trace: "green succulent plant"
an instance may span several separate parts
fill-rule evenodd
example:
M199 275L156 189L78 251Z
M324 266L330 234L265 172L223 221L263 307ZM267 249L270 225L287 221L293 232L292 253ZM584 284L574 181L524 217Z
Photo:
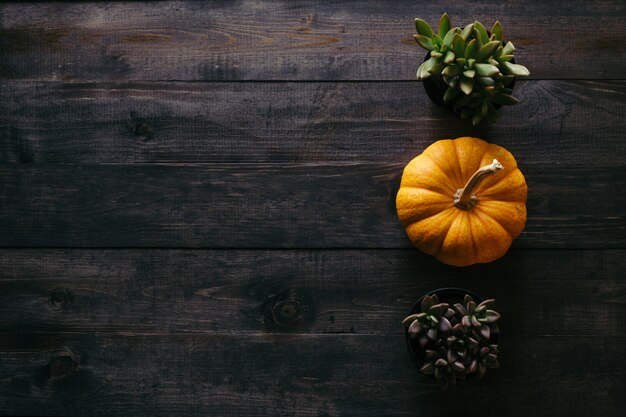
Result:
M477 305L471 296L465 295L462 303L456 303L450 308L448 303L440 303L437 295L426 296L422 300L419 313L408 315L403 322L411 339L416 339L423 354L423 363L419 371L427 375L433 375L444 389L469 375L475 374L481 379L488 368L495 368L499 366L497 345L491 343L492 335L498 332L496 322L501 316L492 308L496 300L488 299Z
M437 32L434 32L427 22L416 17L415 23L418 34L414 36L418 44L429 52L429 59L422 63L417 71L417 79L422 80L430 78L442 81L447 87L443 96L444 103L453 103L458 107L461 118L471 118L473 124L477 125L484 120L495 121L497 114L497 106L518 104L518 100L512 96L511 85L516 78L530 75L528 68L512 62L515 49L512 42L502 43L503 29L501 23L496 21L489 34L483 25L477 21L462 28L452 26L448 16L445 12L439 20Z

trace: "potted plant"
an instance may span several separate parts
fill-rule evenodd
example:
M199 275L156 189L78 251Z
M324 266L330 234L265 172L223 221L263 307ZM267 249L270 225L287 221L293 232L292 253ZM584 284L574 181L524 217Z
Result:
M452 26L448 16L445 12L440 19L436 34L424 19L415 18L416 27L418 34L414 36L418 44L428 52L424 61L417 70L417 78L424 81L424 86L431 100L437 104L447 107L462 118L471 118L473 124L477 126L482 120L495 121L498 108L503 105L517 104L518 100L512 95L515 78L530 75L527 68L514 62L513 53L515 49L512 43L503 41L503 28L499 21L495 22L489 33L478 20L462 28Z
M444 390L449 384L455 385L457 380L475 376L482 378L488 368L495 368L499 366L498 357L497 334L499 330L496 323L500 316L493 308L495 300L491 299L486 300L466 290L455 288L444 288L426 293L412 308L410 315L403 320L408 350L412 360L424 375L433 376Z

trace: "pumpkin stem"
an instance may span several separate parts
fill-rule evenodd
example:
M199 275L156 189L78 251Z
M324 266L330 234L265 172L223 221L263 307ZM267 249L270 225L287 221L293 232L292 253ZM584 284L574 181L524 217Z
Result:
M458 209L469 210L478 202L477 196L472 191L484 178L488 176L504 169L501 163L494 159L492 163L478 169L471 177L463 188L457 190L454 195L454 204Z

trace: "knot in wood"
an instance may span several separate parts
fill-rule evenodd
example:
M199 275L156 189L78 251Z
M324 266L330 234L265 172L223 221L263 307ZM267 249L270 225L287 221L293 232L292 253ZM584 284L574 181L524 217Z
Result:
M282 300L275 303L272 308L272 314L274 322L278 324L289 325L299 322L303 319L302 309L299 300Z
M262 309L264 317L264 321L270 328L275 327L282 328L293 327L301 325L311 318L312 314L312 304L307 296L292 289L290 289L277 294L273 295L263 304Z
M135 125L133 131L135 135L140 137L144 137L149 140L152 136L154 132L152 128L145 122L140 122Z
M72 299L71 293L67 289L64 288L53 291L50 295L49 301L53 308L62 308L67 305L71 303Z
M78 366L80 362L79 356L71 352L64 352L59 354L49 363L48 368L48 373L50 377L55 378L60 378L68 375L72 373Z

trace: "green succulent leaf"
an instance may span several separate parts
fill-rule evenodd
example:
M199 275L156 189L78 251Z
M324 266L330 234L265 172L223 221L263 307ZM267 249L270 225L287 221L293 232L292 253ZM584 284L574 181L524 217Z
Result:
M467 70L463 72L464 77L466 77L472 79L475 77L475 70Z
M458 75L457 76L449 77L444 77L444 80L449 87L456 88L459 82L460 78Z
M477 74L482 77L491 77L499 73L499 71L498 67L488 64L480 63L476 63L475 65L475 69Z
M504 47L502 53L504 55L512 55L515 50L515 48L513 44L509 41Z
M441 63L437 63L433 65L432 66L428 72L433 75L437 75L441 74L442 70L446 67L445 64Z
M476 41L477 40L474 39L470 40L466 47L464 55L466 59L475 59L476 54L478 50L478 46Z
M447 77L454 77L458 75L462 72L462 67L458 65L449 65L451 66L447 66L442 72L442 76L443 75Z
M511 61L514 57L513 55L502 55L498 57L497 60L500 63L507 62Z
M464 58L458 57L460 58L456 58L455 61L456 63L461 65L464 66L466 62L466 59Z
M481 62L488 60L488 58L492 56L498 47L502 43L499 41L490 41L492 42L485 43L478 51L476 55L476 61Z
M459 29L457 28L451 28L446 34L443 39L443 44L449 47L451 46L453 37L456 33L456 29Z
M461 114L461 118L466 119L472 116L473 115L473 111L470 107L466 107L462 109ZM465 322L465 317L467 317L466 315L463 319Z
M446 54L443 60L444 63L446 64L450 64L454 61L455 57L455 53L451 50L449 50Z
M495 35L496 39L502 41L503 31L503 29L501 23L498 21L496 21L493 26L491 30L492 35Z
M430 70L431 64L429 61L424 61L418 68L417 73L416 71L416 76L418 80L423 80L430 77L431 74L428 71Z
M473 32L474 24L470 24L466 26L465 26L460 35L464 42L467 41L467 40L472 32Z
M490 77L476 77L476 80L480 85L485 86L491 86L495 85L495 81Z
M528 76L531 74L530 73L527 68L523 66L518 64L514 64L510 62L504 62L501 64L504 71L505 73L510 75L519 76Z
M461 36L457 34L456 33L453 37L452 44L452 51L454 52L455 56L462 57L464 56L465 48L465 42Z
M438 33L441 38L442 38L447 34L451 27L451 22L447 13L444 13L439 20L438 25Z
M413 35L418 44L423 48L429 51L431 51L435 50L435 47L431 39L431 38L425 36L420 34L416 35Z
M472 93L474 84L472 80L470 78L462 77L460 82L460 86L461 92L462 90L464 94L469 95Z
M483 119L483 116L481 112L476 111L473 116L472 118L472 122L473 126L477 126Z
M434 33L431 39L433 43L436 47L441 47L443 43L442 38L438 36L438 35Z
M513 105L519 103L519 101L514 97L510 95L502 93L495 93L491 99L493 102L502 105Z
M416 17L415 22L416 29L419 34L429 38L431 38L433 34L433 30L432 29L428 23L422 19Z
M459 94L459 90L455 88L449 87L448 87L443 95L443 102L445 103L449 103L456 98Z
M480 22L476 21L475 21L474 25L474 29L476 29L477 34L476 38L480 40L483 45L489 42L489 37L485 28Z
M434 58L441 58L443 56L442 53L439 52L435 50L434 50L430 52L430 56Z
M488 114L489 112L488 101L489 103L488 99L485 99L482 104L481 109L481 113L483 117L486 117Z

